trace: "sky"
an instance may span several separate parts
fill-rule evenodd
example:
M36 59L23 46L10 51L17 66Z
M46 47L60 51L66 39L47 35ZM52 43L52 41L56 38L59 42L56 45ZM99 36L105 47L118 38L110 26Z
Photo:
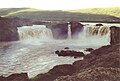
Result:
M26 7L39 9L44 10L71 10L75 9L90 8L96 8L105 7L109 7L120 6L120 0L0 0L0 8L17 8Z

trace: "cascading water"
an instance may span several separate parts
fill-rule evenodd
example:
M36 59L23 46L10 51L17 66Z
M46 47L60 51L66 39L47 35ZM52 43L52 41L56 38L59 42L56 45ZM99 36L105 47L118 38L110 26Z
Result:
M42 26L38 25L40 26L32 25L34 26L26 26L20 27L18 28L19 38L21 40L34 40L32 39L43 40L41 41L51 39L53 38L51 30L45 27L46 26Z
M67 39L71 39L72 38L71 35L71 26L72 25L68 24L68 35Z
M84 26L84 30L83 31L79 33L79 44L81 45L85 45L89 46L87 45L91 46L100 45L100 46L109 44L110 38L110 28L105 26L99 26L101 27L95 26Z
M9 75L15 73L27 72L29 76L29 77L33 77L41 73L44 73L53 68L53 66L61 64L70 64L79 59L79 60L82 58L75 59L71 57L58 57L55 53L54 55L54 51L64 49L62 48L68 47L73 50L84 50L84 49L89 47L93 48L94 46L98 48L99 46L96 45L105 45L109 43L109 32L110 32L108 27L97 27L99 28L92 26L93 27L88 26L84 26L84 30L80 32L79 33L79 38L74 40L74 39L71 39L71 30L70 26L68 26L68 39L70 39L72 40L57 40L53 39L51 30L46 28L47 27L43 26L42 27L34 25L35 26L29 26L19 27L18 30L20 38L20 41L16 42L10 42L7 44L6 44L3 46L0 45L0 75L8 76ZM32 39L33 41L29 43L22 43L31 41ZM35 41L39 41L43 43L39 45L39 44L40 43ZM27 40L28 41L23 41L23 40ZM36 44L34 43L36 42ZM44 41L46 42L43 42Z

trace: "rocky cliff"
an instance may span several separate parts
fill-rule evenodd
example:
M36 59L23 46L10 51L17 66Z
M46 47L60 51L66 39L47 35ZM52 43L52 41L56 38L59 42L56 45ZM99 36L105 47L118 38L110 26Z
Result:
M110 44L113 45L120 43L120 27L112 26L111 28L110 26L111 34L111 40Z
M12 24L13 21L11 19L5 18L0 18L0 41L14 41L18 40L18 36L17 27Z
M0 17L0 41L15 41L19 40L18 34L17 27L26 26L32 26L33 24L37 24L41 25L42 24L47 24L44 22L39 21L41 20L32 19L18 18L8 18Z

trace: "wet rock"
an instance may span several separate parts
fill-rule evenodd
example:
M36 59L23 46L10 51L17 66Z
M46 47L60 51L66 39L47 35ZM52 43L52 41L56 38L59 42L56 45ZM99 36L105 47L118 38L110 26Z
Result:
M80 23L76 21L72 21L69 23L71 26L71 35L73 39L78 38L80 32L83 31L84 27L82 26L85 26Z
M13 74L7 77L0 76L0 81L30 81L28 77L27 73L23 73L19 74Z
M96 24L96 26L103 26L103 24L99 23L100 24Z
M69 47L65 47L64 49L69 49Z
M94 50L93 48L86 48L86 50L84 50L90 52Z
M55 51L55 54L58 54L59 52L59 50Z
M120 27L112 26L111 28L110 26L111 33L111 37L110 44L112 45L119 44L120 42Z
M79 52L71 50L63 50L59 51L55 51L56 54L58 54L58 56L69 56L80 57L84 57L85 56L83 52Z
M53 70L52 68L48 73L42 74L37 75L34 79L33 77L33 81L52 81L59 77L59 76L66 75L72 75L75 71L77 69L73 68L75 67L69 64L65 64L63 65L58 65L54 67L53 66Z
M53 25L52 26L51 31L52 29L53 37L56 39L66 39L67 37L68 27L68 23L57 23Z
M11 22L13 21L10 19L4 18L0 18L0 41L15 41L19 40L17 29L17 27L15 27Z

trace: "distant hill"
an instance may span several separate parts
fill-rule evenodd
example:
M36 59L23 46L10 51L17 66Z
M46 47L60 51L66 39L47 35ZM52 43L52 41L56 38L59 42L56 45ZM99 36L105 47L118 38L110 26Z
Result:
M84 9L74 10L70 10L67 12L72 12L77 13L75 12L84 13L97 14L102 14L109 15L113 16L118 17L120 18L120 7L110 7L108 8L94 8Z
M45 11L29 8L12 8L8 9L10 8L6 8L4 9L0 9L0 16L5 17L13 17L28 18L36 19L45 20L50 20L54 21L55 20L59 20L63 21L64 20L68 21L69 19L69 21L73 20L80 21L95 21L110 22L120 22L119 13L118 15L119 10L118 13L116 8L115 8L116 10L112 9L114 10L115 13L115 10L117 15L118 14L117 16L113 15L111 15L111 13L113 13L110 9L110 11L108 9L108 12L111 12L110 14L105 14L102 13L102 9L101 12L101 14L96 11L100 11L100 9L98 10L97 8L95 12L95 8L94 10L93 8L94 12L93 14L92 9L78 10L61 11ZM107 10L107 9L106 8L106 13L107 13Z

